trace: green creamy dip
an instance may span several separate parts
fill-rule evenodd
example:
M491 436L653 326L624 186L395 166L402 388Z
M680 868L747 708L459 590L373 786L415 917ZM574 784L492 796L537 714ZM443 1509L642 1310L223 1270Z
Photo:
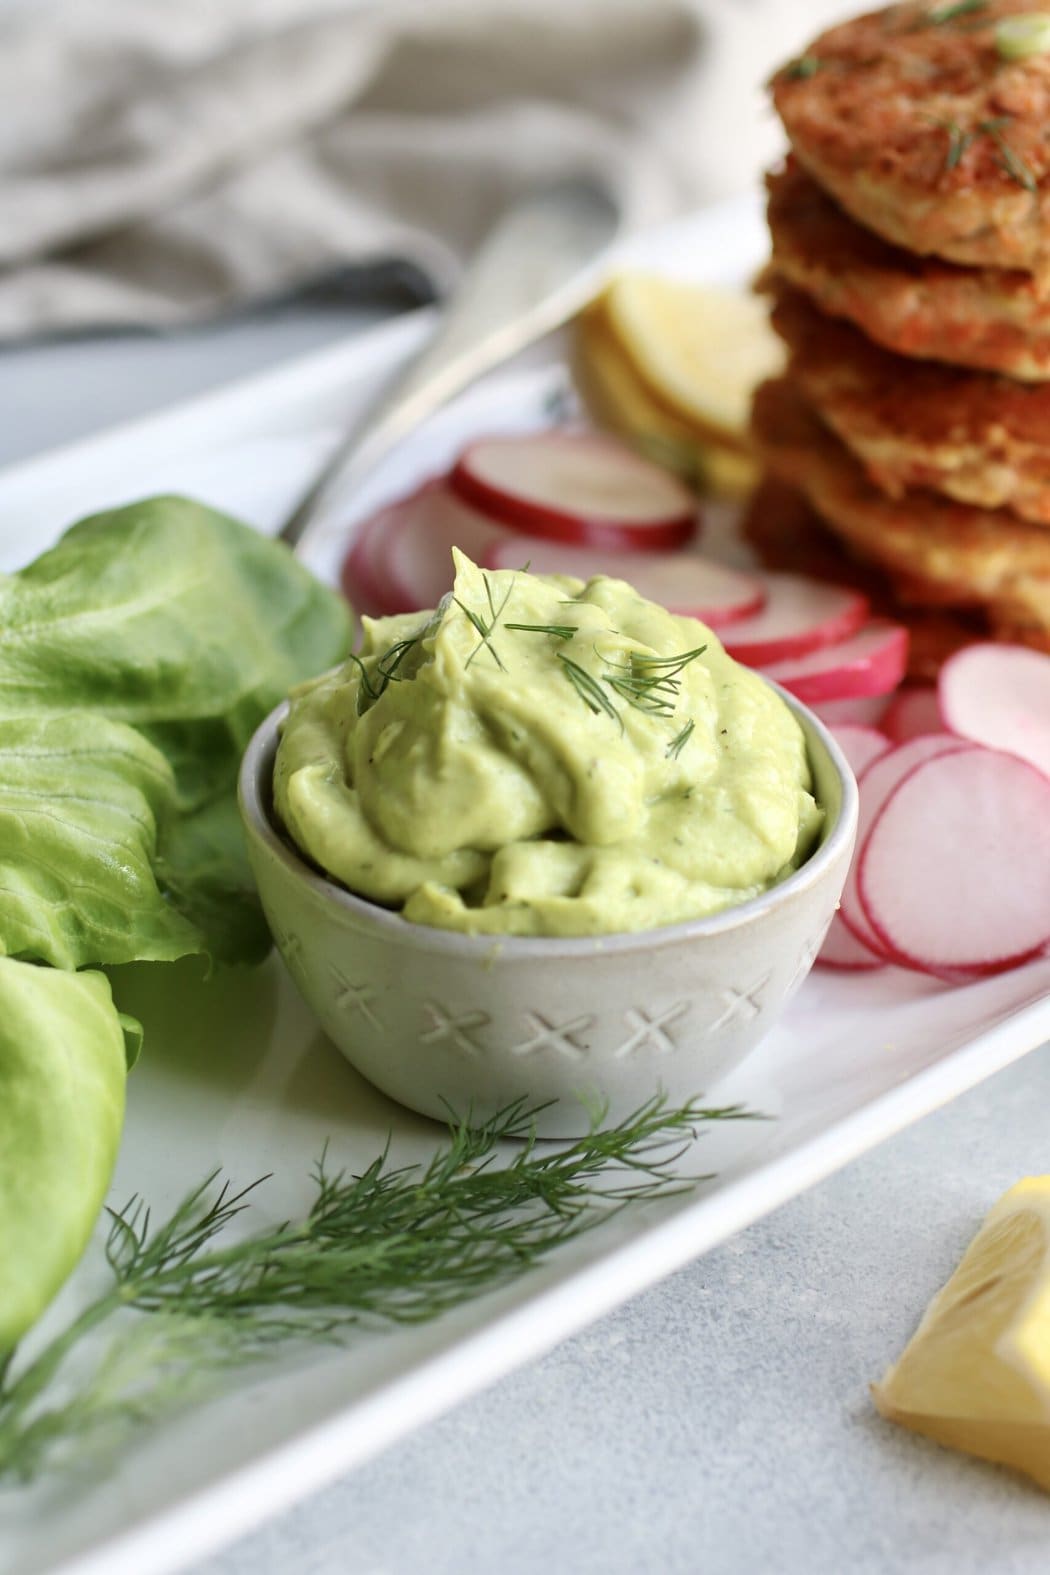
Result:
M588 582L509 571L483 572L457 552L455 590L434 613L365 620L361 655L295 691L278 749L274 783L277 814L303 854L356 894L402 911L410 921L473 933L566 937L643 930L712 914L759 894L796 869L814 847L824 815L814 798L803 733L789 708L757 675L731 660L708 628L642 599L628 584L598 576Z

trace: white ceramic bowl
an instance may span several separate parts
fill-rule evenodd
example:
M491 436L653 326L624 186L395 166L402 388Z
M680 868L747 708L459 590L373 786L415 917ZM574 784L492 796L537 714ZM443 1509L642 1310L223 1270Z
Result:
M588 1126L586 1102L602 1101L612 1122L630 1114L659 1090L678 1105L706 1092L766 1034L808 973L837 905L849 865L857 823L857 793L852 773L832 737L811 713L784 694L804 729L825 824L819 847L796 873L763 895L715 916L644 932L566 939L476 937L413 924L327 880L301 858L273 821L271 785L279 724L288 708L281 706L262 723L244 755L239 800L252 864L268 922L292 978L332 1039L356 1069L401 1104L444 1121L452 1110L484 1119L524 1095L532 1105L552 1101L536 1123L541 1136L576 1136Z

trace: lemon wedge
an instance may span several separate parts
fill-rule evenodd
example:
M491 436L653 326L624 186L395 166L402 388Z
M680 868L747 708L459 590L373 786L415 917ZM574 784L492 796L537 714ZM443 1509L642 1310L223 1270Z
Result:
M871 1392L882 1416L960 1450L1014 1467L1050 1490L1050 1175L1024 1179L1008 1191L991 1210L952 1277L933 1300L899 1360Z
M700 490L732 499L743 499L752 491L758 479L758 464L751 456L704 437L692 425L663 406L635 370L611 332L601 305L586 312L579 322L576 374L583 398L597 420L633 444L649 458L677 472Z
M752 395L758 384L782 371L786 352L769 324L766 304L753 295L699 286L649 274L627 273L616 276L607 288L602 303L610 331L652 394L676 415L701 429L710 438L746 449Z

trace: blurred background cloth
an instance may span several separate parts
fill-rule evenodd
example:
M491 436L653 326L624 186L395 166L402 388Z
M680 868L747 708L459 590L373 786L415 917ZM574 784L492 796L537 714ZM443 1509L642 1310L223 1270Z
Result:
M500 208L528 187L568 175L591 175L618 195L630 226L646 225L749 185L781 145L760 85L767 72L845 8L838 0L384 0L59 0L5 14L0 34L0 338L117 327L180 326L310 288L359 293L397 280L424 298L447 287Z

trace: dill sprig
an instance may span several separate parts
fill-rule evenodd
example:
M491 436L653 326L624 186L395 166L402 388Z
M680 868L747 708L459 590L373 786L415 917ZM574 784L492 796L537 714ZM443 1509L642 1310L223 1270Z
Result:
M604 713L617 723L622 733L623 723L618 710L603 688L601 682L579 664L570 658L562 650L556 653L566 677L589 710L594 714Z
M509 630L542 634L557 638L566 641L571 640L578 631L578 626L556 624L540 625L512 622L505 622L504 627Z
M705 645L677 655L661 657L642 652L631 652L627 663L608 663L609 669L604 680L631 705L648 713L667 716L673 714L680 690L680 675L686 666L704 653Z
M945 169L951 171L957 167L977 136L977 132L963 129L956 121L928 114L926 118L946 131L949 139L948 150L945 159Z
M1011 116L1002 116L980 122L974 129L963 129L957 121L927 114L926 119L944 129L948 135L948 148L945 160L945 170L950 171L956 168L969 149L980 136L987 136L992 140L998 152L1000 167L1018 184L1031 193L1037 193L1039 189L1036 177L1024 160L1009 143L1003 133L1003 128L1011 123Z
M490 615L488 623L472 609L467 606L457 597L452 598L457 605L480 635L479 643L465 663L465 668L469 668L475 658L483 648L487 648L501 671L505 671L504 665L491 641L491 636L496 627L512 593L514 582L513 578L509 581L500 604L496 607L488 574L482 574Z
M245 1235L226 1233L267 1178L235 1192L213 1172L159 1225L140 1198L113 1216L105 1251L113 1284L21 1369L10 1362L0 1387L0 1477L29 1481L46 1470L111 1449L131 1426L155 1420L215 1385L222 1374L258 1360L282 1343L336 1342L357 1325L418 1324L521 1274L557 1247L633 1203L673 1195L708 1177L682 1177L675 1166L703 1123L749 1116L741 1107L672 1106L657 1096L615 1126L603 1127L598 1112L587 1135L562 1147L536 1145L533 1109L520 1100L478 1128L453 1118L447 1144L424 1166L391 1167L387 1148L360 1175L330 1170L324 1155L315 1167L315 1198L306 1216ZM499 1145L510 1138L521 1145L506 1166L494 1164ZM90 1334L101 1344L93 1357L81 1345Z
M670 758L677 759L691 736L695 728L695 722L691 718L668 745L666 755Z
M1034 174L1022 158L1010 145L1003 134L1002 128L1010 123L1012 116L1002 116L979 123L978 131L990 137L998 150L1001 168L1025 190L1034 194L1039 190L1038 183Z
M355 664L359 674L358 713L362 713L378 700L391 682L398 681L408 676L399 670L409 652L417 646L422 636L417 634L396 642L379 656L371 673L362 659L355 653L350 653L349 660Z

